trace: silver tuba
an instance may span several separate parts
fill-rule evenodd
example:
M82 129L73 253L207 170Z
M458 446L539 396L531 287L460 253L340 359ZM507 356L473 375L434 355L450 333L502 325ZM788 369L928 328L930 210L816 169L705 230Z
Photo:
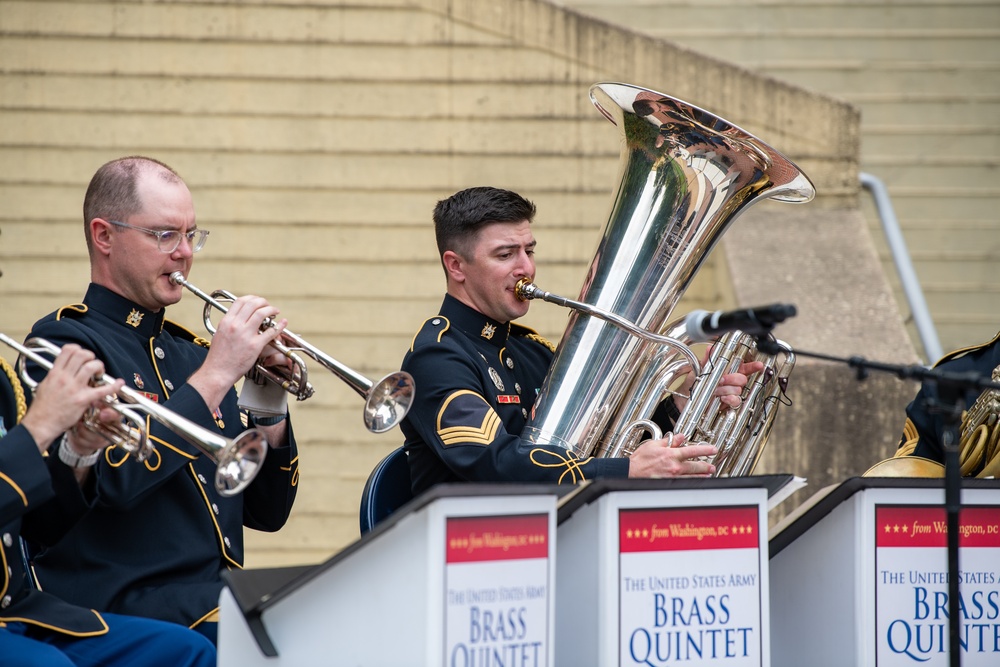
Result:
M689 348L683 324L669 317L706 257L735 218L753 203L766 198L804 204L816 195L812 183L790 160L746 131L698 107L655 91L619 83L599 83L590 89L590 98L601 113L619 128L622 144L618 185L609 219L577 302L524 285L517 293L523 298L542 298L574 309L521 438L533 443L559 445L580 457L630 455L642 430L649 430L649 418L680 377L692 371L698 378L674 431L720 447L716 457L717 475L745 475L756 461L795 359L789 347L778 342L783 354L768 356L756 350L755 338L737 331L716 343L703 369ZM741 410L722 410L712 395L719 377L745 360L764 359L766 369L748 382Z

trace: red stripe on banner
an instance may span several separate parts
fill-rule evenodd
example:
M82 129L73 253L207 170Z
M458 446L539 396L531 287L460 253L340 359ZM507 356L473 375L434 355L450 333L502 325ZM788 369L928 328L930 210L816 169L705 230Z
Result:
M945 509L939 505L926 506L876 506L876 547L947 547L947 517ZM1000 547L1000 506L962 506L959 516L959 547Z
M547 514L533 515L520 515L448 518L446 530L446 563L511 560L548 557L549 541L548 537L549 519Z
M637 552L712 549L759 548L759 508L755 505L738 507L619 510L620 553Z

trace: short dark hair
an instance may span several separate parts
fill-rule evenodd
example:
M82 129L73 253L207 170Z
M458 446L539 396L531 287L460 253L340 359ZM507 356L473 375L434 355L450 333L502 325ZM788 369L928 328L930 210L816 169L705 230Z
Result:
M433 215L437 245L441 256L449 249L467 259L480 229L488 224L509 222L532 221L536 211L535 204L513 191L491 187L474 187L460 191L436 204Z
M168 182L174 183L183 181L176 171L161 161L143 156L127 156L110 161L101 166L93 176L87 189L83 205L83 212L87 245L90 252L92 243L89 231L89 222L96 218L124 221L130 216L142 211L143 206L137 185L140 176L145 173L155 173Z

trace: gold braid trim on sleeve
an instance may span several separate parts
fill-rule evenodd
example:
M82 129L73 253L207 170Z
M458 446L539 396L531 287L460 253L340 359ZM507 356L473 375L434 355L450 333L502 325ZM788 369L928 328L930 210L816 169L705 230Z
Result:
M19 423L27 412L27 408L26 397L22 386L14 369L6 359L0 357L0 365L11 384L15 396L16 408L16 423Z
M568 479L571 484L587 481L582 467L593 458L579 459L570 451L564 456L551 451L535 447L529 454L530 462L539 467L546 468L564 469L557 480L557 484L561 484ZM547 457L548 462L540 460Z

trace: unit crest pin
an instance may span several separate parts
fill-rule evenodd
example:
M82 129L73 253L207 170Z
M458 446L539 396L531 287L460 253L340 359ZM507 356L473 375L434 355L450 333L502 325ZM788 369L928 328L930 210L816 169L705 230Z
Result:
M504 391L504 384L499 374L493 367L489 367L488 372L491 378L499 391Z

